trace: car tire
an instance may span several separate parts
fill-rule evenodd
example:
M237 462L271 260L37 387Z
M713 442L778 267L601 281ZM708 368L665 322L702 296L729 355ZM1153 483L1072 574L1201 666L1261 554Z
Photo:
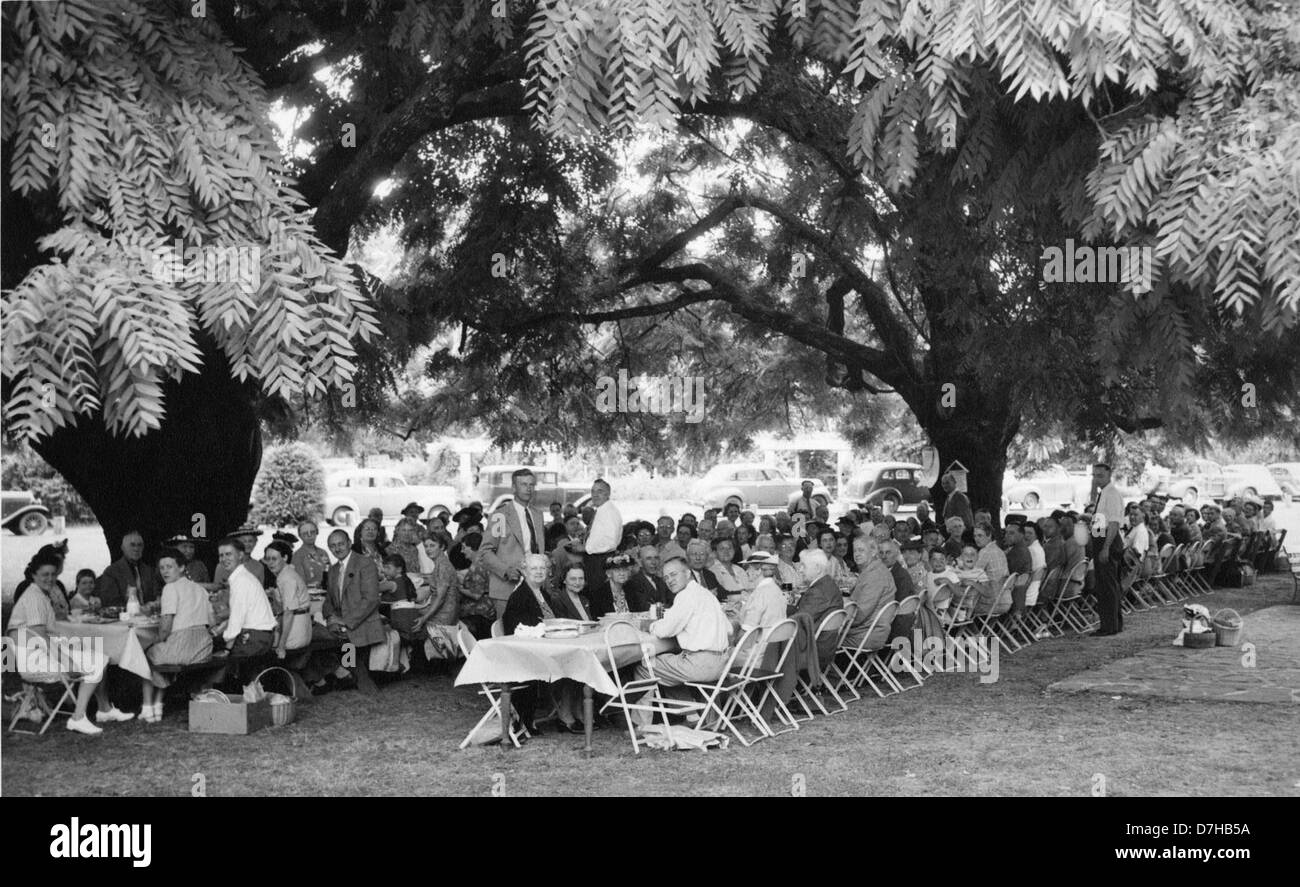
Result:
M817 494L813 496L813 502L825 507L829 507L829 501L825 495Z
M1253 487L1246 487L1242 492L1243 498L1248 497L1254 497L1258 498L1258 494L1257 490Z
M1035 509L1039 507L1041 501L1039 495L1033 492L1028 492L1023 498L1022 504L1025 509Z
M1197 488L1193 487L1188 487L1180 497L1183 504L1187 506L1194 506L1197 504L1198 492Z
M352 508L345 506L339 506L331 513L331 523L337 527L351 527L355 523L357 512Z
M39 535L45 532L49 526L49 521L46 516L38 512L33 512L24 516L18 523L15 528L19 535Z

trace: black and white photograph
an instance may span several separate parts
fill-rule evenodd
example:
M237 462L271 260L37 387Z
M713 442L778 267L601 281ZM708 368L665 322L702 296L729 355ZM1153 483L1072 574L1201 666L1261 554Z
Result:
M1130 859L1214 862L1216 877L1263 856L1264 799L1300 796L1300 0L15 0L3 3L0 253L2 378L3 795L28 798L619 797L1060 798L1083 867ZM111 834L112 807L52 807L33 854L62 862L114 855L150 866L141 842ZM925 853L965 817L942 811L898 843ZM1243 799L1142 816L1116 799ZM122 806L162 853L165 810Z

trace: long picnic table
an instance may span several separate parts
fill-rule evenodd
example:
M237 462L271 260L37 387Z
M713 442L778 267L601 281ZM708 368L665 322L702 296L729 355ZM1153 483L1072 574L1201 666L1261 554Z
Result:
M641 660L643 647L648 646L656 655L678 649L675 640L659 638L638 630L639 643L614 647L612 664L606 648L604 630L598 630L572 638L508 636L483 640L477 643L455 681L456 685L498 684L501 690L502 736L504 747L510 747L509 732L511 716L510 697L512 684L533 681L553 682L567 677L583 684L583 701L585 748L590 751L593 717L593 692L617 696L617 689L609 672Z

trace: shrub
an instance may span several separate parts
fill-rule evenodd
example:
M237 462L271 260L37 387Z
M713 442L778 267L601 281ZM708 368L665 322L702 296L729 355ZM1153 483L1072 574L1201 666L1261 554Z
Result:
M257 524L279 527L293 525L301 520L309 518L319 519L324 511L325 477L322 462L313 449L296 443L267 449L254 485L252 519Z
M64 478L38 455L25 446L3 457L3 469L0 473L0 485L6 490L29 490L37 495L53 516L63 516L70 524L95 523L96 516L84 500Z

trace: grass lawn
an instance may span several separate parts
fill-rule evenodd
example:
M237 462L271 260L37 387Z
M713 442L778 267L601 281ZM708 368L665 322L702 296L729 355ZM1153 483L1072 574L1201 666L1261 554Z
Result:
M633 754L627 738L612 730L597 731L591 756L582 751L581 737L549 732L518 750L455 748L482 711L481 699L468 688L453 689L449 678L416 675L390 685L372 701L354 692L332 694L300 707L298 723L244 737L189 735L182 704L174 702L162 725L110 725L98 739L73 735L56 725L46 737L5 737L1 764L5 795L186 795L202 773L208 795L405 795L488 794L498 785L506 795L788 795L798 779L815 795L1090 795L1099 773L1109 796L1189 795L1300 796L1300 705L1270 705L1048 694L1046 686L1071 674L1171 640L1180 623L1177 605L1129 617L1118 639L1049 639L1011 656L1002 655L1000 681L981 685L975 675L939 675L901 695L852 703L848 712L805 724L802 729L747 749L735 744L725 751ZM1212 610L1229 605L1245 615L1260 607L1291 600L1291 578L1270 576L1248 591L1219 591L1201 601Z

